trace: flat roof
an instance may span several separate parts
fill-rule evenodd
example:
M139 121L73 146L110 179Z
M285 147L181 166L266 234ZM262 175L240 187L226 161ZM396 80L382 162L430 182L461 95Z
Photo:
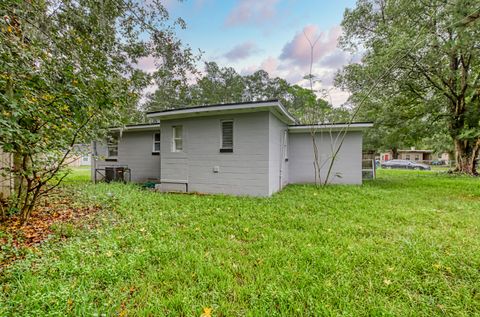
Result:
M112 127L108 129L111 131L145 131L156 130L160 128L160 123L143 123L141 124L135 124L127 125L123 127Z
M411 150L398 150L398 152L410 152L425 153L432 153L435 151L431 150L419 150L413 149Z
M282 105L279 100L267 100L265 101L246 102L236 103L214 104L209 105L189 107L150 112L147 113L147 118L157 118L161 120L168 120L200 116L207 116L220 115L230 113L245 113L263 111L270 111L282 121L288 124L295 124L297 121Z
M301 133L315 131L333 131L331 132L340 131L362 131L368 128L374 127L372 122L353 122L351 123L330 123L310 125L292 125L288 128L290 132L295 133Z

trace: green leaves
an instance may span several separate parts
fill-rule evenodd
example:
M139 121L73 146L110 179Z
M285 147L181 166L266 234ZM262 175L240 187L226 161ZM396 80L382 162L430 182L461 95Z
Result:
M265 70L260 70L248 75L240 75L233 68L225 67L221 68L214 62L207 62L205 66L204 74L193 83L180 80L171 80L159 71L154 75L158 88L155 92L148 97L148 101L145 106L145 110L157 110L182 107L191 105L195 106L209 104L226 103L275 99L279 99L285 107L304 123L321 122L327 117L327 121L348 121L349 110L345 108L335 109L324 100L317 97L314 92L296 85L291 85L285 80L277 77L272 79Z
M75 143L87 143L104 135L107 127L139 120L142 116L137 109L142 90L151 84L151 76L136 68L133 63L140 58L153 56L166 62L158 64L159 70L172 76L184 76L187 69L192 69L193 56L188 48L184 48L181 42L175 39L174 26L168 19L168 13L160 2L117 1L109 0L100 1L88 0L75 1L64 0L60 1L9 1L0 3L0 13L3 18L0 22L0 122L0 147L19 158L15 171L20 178L18 184L26 183L26 187L19 186L19 195L26 195L25 206L31 206L34 193L40 188L39 195L45 193L56 185L49 183L68 162L68 157Z
M388 1L378 0L358 0L356 8L346 11L342 25L345 32L341 42L343 49L363 54L362 63L347 66L336 79L337 85L352 92L351 100L357 107L361 107L359 114L362 119L375 120L377 127L369 132L378 139L374 143L377 148L408 146L435 135L439 135L439 139L450 138L454 142L468 135L470 141L460 155L477 156L475 145L480 129L479 111L480 85L479 79L480 61L480 48L477 43L480 36L480 20L477 16L480 10L476 1L460 0L449 2L434 0L425 2L401 0ZM465 129L472 130L465 135Z

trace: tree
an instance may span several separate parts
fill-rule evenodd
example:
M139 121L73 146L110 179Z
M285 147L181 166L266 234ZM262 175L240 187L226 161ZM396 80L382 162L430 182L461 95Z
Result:
M337 78L338 85L352 92L352 102L358 107L365 108L379 118L386 117L388 122L396 119L397 126L401 126L408 120L415 122L413 126L425 136L433 132L439 127L446 126L455 148L456 158L456 170L468 174L477 174L477 158L480 151L480 47L477 42L480 37L480 19L478 1L460 0L449 2L441 0L418 1L398 0L358 0L355 8L346 10L342 24L345 33L341 40L343 48L350 51L364 52L362 63L347 66Z
M26 222L39 197L46 194L60 184L66 174L62 172L76 142L88 142L102 135L108 126L115 124L124 124L139 117L136 105L142 90L149 84L151 77L134 67L139 58L152 56L161 60L159 67L165 74L183 76L191 65L192 55L189 49L184 49L181 42L174 38L174 26L183 26L183 21L179 20L169 25L168 13L162 5L156 2L144 4L129 0L123 1L63 0L59 1L12 1L2 2L0 9L3 19L0 23L0 113L0 148L14 156L14 167L1 172L14 175L16 194L10 204L11 210L19 210L22 223Z
M155 92L149 95L144 106L145 110L150 111L189 106L195 106L209 104L243 102L275 99L279 99L286 108L303 122L310 122L310 118L314 111L320 111L327 117L329 122L347 120L350 114L349 110L341 107L334 108L324 100L319 98L311 90L295 85L291 85L284 79L277 77L272 78L265 70L259 70L250 75L240 75L231 67L220 67L214 62L207 62L203 74L194 82L190 83L179 81L157 82L158 87Z

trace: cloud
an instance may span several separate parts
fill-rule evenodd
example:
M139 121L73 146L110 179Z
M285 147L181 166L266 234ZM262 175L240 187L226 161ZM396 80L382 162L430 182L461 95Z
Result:
M278 66L278 61L277 59L272 57L269 57L261 63L260 68L261 69L262 69L268 73L274 75L276 74Z
M344 56L335 51L334 53L327 56L313 67L313 73L318 79L314 85L314 89L318 92L318 96L325 99L330 102L335 106L341 105L347 101L350 94L334 87L333 84L336 72L340 68L334 67L344 61L348 62L348 55ZM261 69L267 71L271 77L279 77L284 79L291 84L295 84L309 89L309 81L304 79L307 72L304 67L296 65L286 61L270 56L258 64L249 65L243 68L240 73L243 75L249 75Z
M342 31L340 26L333 27L326 33L319 30L317 26L313 25L309 25L304 27L302 31L297 33L292 40L283 47L280 57L281 60L289 61L296 65L305 67L309 65L311 60L312 55L310 41L312 44L316 41L313 52L313 62L315 63L327 55L333 52L336 48L338 43L338 39Z
M136 67L148 73L152 73L152 72L156 71L157 67L157 60L155 57L151 56L146 56L148 57L143 57L139 59L136 65Z
M276 6L279 0L238 0L237 4L227 17L225 21L225 26L231 27L240 25L245 24L261 24L267 22L272 19L276 16Z
M251 42L245 42L245 43L237 45L234 47L229 51L222 56L226 57L229 61L235 61L247 58L253 54L257 51L255 43Z
M335 51L330 54L326 56L320 61L320 65L327 68L333 69L337 69L342 67L349 62L349 58L350 56L346 53L338 49L335 50Z
M240 72L240 74L245 75L249 75L259 70L263 70L267 72L271 77L274 77L279 75L278 69L279 63L278 59L275 58L270 56L261 62L260 65L249 65L243 68Z

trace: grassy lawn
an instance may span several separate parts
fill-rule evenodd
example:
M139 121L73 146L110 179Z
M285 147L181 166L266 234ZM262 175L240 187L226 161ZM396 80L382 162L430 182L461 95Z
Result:
M93 185L87 182L88 173L83 170L69 179L65 186L75 189L78 204L100 203L106 208L96 216L99 224L95 229L74 231L66 241L51 240L12 265L0 275L0 315L51 316L110 316L114 315L127 316L199 316L205 307L212 307L212 316L300 316L304 315L387 316L430 316L434 315L467 316L480 315L480 181L472 178L451 176L434 172L398 171L379 171L378 179L359 186L332 186L318 189L312 186L291 186L269 199L153 193L133 185L107 184Z

